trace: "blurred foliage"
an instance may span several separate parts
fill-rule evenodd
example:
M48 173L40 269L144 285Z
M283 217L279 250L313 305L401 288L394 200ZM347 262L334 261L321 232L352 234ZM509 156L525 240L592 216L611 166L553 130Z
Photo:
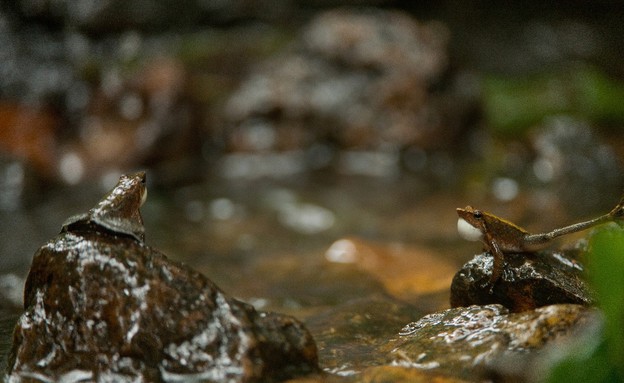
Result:
M574 350L570 352L567 358L556 365L551 371L547 383L591 383L624 382L624 314L624 229L613 225L607 225L602 229L598 230L591 236L588 256L590 280L599 300L599 304L605 320L602 337L597 343L597 347L591 347L591 342L583 344L584 350Z
M520 79L491 76L484 79L484 109L488 121L495 132L505 135L521 135L534 124L539 123L546 116L558 114L568 114L600 123L615 124L624 123L624 104L620 101L624 99L624 83L611 78L596 68L578 65L571 68Z

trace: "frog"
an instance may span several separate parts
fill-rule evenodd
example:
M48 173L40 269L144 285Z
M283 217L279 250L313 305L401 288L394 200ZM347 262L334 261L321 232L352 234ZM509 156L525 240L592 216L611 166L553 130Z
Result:
M484 250L493 256L493 267L489 282L489 292L492 293L494 286L501 276L504 268L504 253L534 253L550 246L554 239L561 236L585 230L609 222L615 221L619 223L624 219L624 197L622 197L616 206L609 212L596 218L562 227L544 233L532 234L525 229L509 221L499 217L491 213L476 209L469 205L464 208L457 208L458 219L457 226L460 236L464 239L471 241L481 241L484 245Z
M142 218L139 210L147 198L146 174L143 170L133 174L122 175L115 187L92 208L88 212L72 216L63 223L61 233L85 230L104 230L114 234L129 236L141 242L145 241L145 231Z

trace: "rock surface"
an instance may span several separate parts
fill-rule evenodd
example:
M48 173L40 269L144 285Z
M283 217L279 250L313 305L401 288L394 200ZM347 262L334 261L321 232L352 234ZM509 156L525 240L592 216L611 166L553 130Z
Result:
M461 80L443 81L448 70L447 44L449 32L442 23L420 23L404 12L342 8L322 13L310 22L293 45L258 66L227 101L223 118L226 148L233 153L224 160L222 170L228 177L243 177L258 173L281 175L331 165L346 173L381 175L396 170L401 160L410 168L424 154L423 150L436 150L447 147L460 132L460 123L468 120L474 111L474 100L469 91L460 94L454 86ZM340 151L335 159L333 151Z
M589 333L602 326L601 316L595 310L579 305L565 304L548 306L520 313L511 313L501 305L472 306L448 309L429 314L398 329L398 323L407 318L419 318L419 313L410 306L396 301L390 305L386 297L376 296L350 302L307 320L307 324L318 343L320 364L329 375L314 374L294 379L293 382L317 383L378 382L412 382L507 381L528 381L530 374L544 367L541 353Z
M447 30L441 25L422 25L402 12L364 11L340 9L323 13L311 21L305 28L295 48L264 63L229 100L226 110L231 127L228 134L231 149L249 151L298 149L312 144L315 137L329 136L345 147L376 148L383 144L403 145L422 141L438 130L445 116L432 101L428 91L429 84L436 81L447 67Z
M527 351L540 349L547 344L568 334L574 329L583 324L598 320L595 312L583 306L566 304L549 306L521 313L511 313L500 305L475 306L454 308L427 315L415 322L408 324L400 331L399 336L387 343L383 348L387 353L389 364L450 374L461 378L476 379L480 376L485 377L502 368L504 360L513 360L516 368L523 363L528 365L528 361L521 358Z
M186 381L252 382L282 379L317 370L316 345L306 329L294 318L278 314L257 312L252 306L228 297L205 276L171 260L161 253L145 244L139 237L100 226L89 217L99 208L109 208L107 202L132 199L145 194L126 187L129 179L122 177L118 186L87 215L71 220L62 233L42 247L35 254L25 288L25 311L15 328L13 345L9 361L9 382L37 380L48 381Z
M452 281L450 302L452 307L492 304L501 304L513 312L519 312L553 304L567 303L589 305L594 302L586 282L582 279L583 271L583 266L575 260L575 255L573 251L564 252L557 251L532 254L506 254L503 274L494 286L491 294L489 281L493 264L493 257L486 253L478 254L458 271Z

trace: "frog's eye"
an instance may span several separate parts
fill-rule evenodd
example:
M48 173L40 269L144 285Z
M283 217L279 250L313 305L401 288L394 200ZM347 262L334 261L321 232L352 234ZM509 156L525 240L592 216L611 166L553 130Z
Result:
M473 217L477 219L481 219L483 216L482 212L478 210L475 210L473 213Z

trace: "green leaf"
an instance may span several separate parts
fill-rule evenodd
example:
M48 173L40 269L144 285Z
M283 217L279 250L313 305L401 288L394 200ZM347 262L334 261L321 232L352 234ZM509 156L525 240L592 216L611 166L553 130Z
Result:
M549 383L601 383L624 382L624 230L616 225L606 225L593 232L590 238L587 259L589 276L592 287L597 294L600 308L604 315L604 327L598 347L582 343L576 348L566 350L567 354L566 358L550 368L545 381Z
M624 378L624 253L624 230L615 226L611 226L596 232L590 239L589 254L588 258L590 281L598 296L600 306L605 316L605 338L609 355L613 366L617 366Z

